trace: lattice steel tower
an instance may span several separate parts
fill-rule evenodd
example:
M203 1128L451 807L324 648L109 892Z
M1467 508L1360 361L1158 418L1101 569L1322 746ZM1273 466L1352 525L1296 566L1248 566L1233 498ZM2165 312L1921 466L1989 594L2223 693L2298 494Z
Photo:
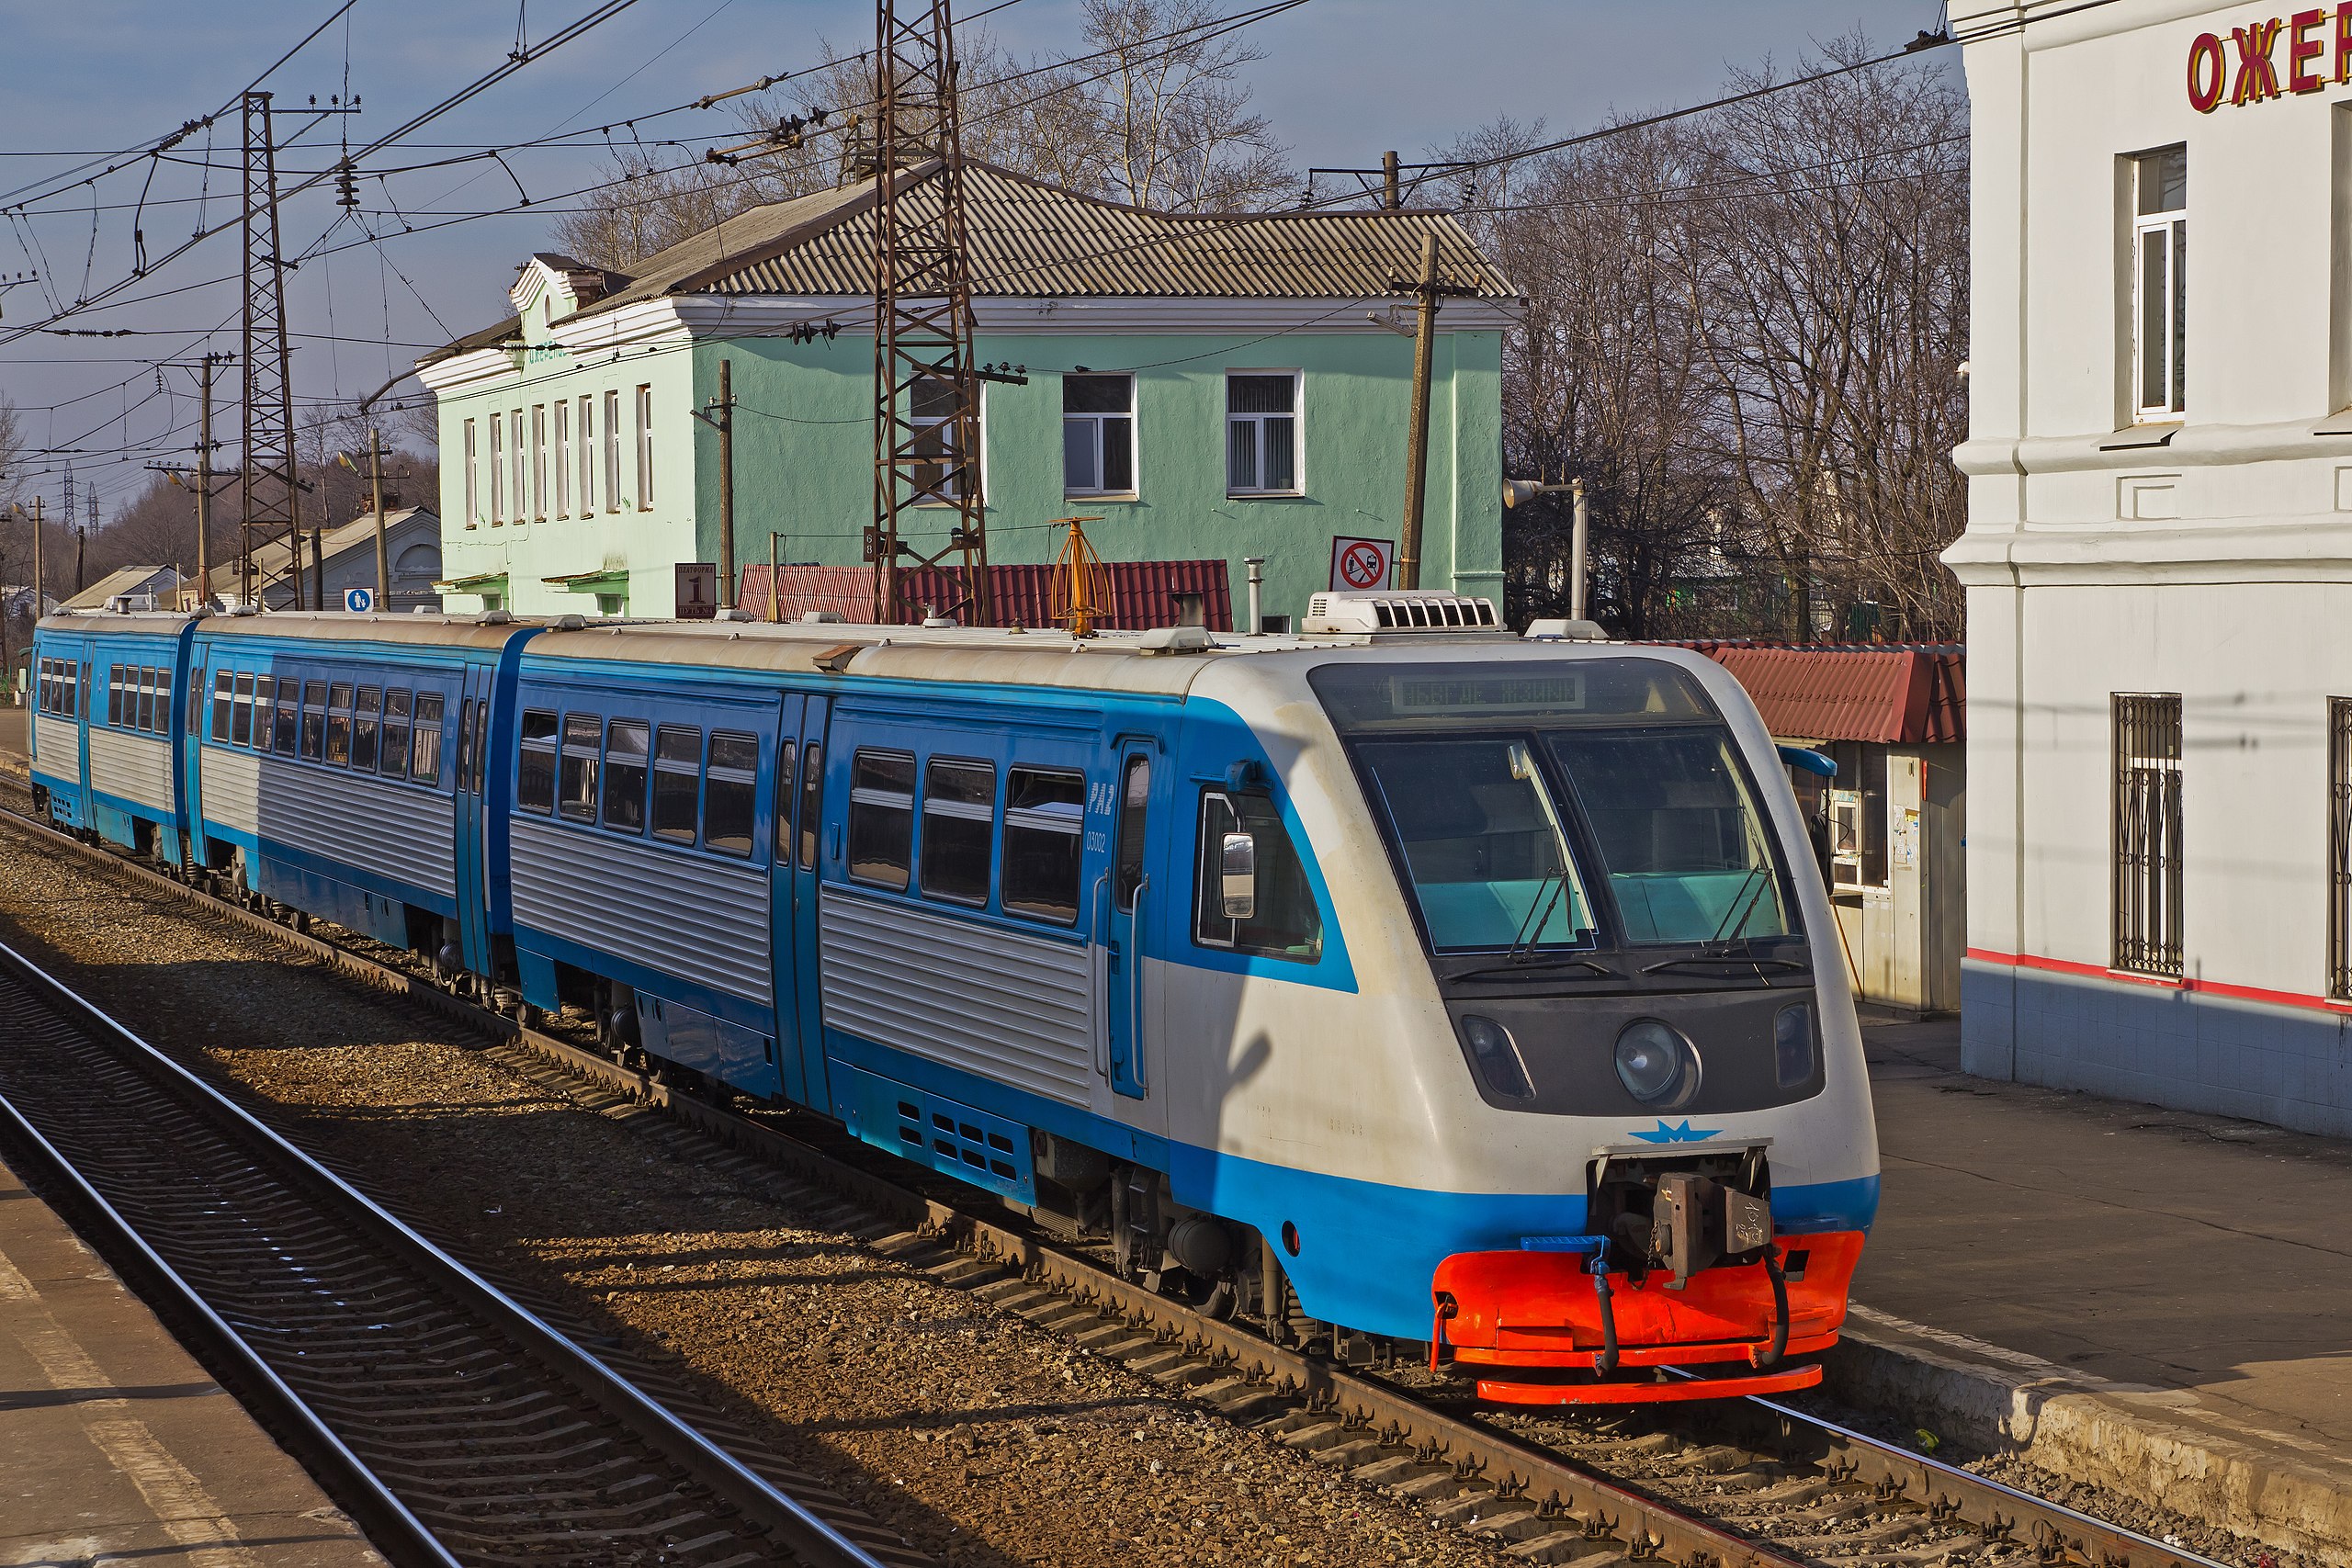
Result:
M285 538L294 608L304 608L300 567L299 498L283 276L269 92L243 94L243 468L241 477L240 590L246 602L254 603L253 548L256 536Z
M955 60L949 0L877 0L876 111L872 141L876 181L874 525L867 545L876 568L876 620L894 623L911 607L901 603L901 563L931 567L960 553L964 602L954 609L967 625L990 622L979 447L978 398ZM910 527L941 514L914 509L944 505L954 510L945 543L927 552L905 538ZM930 173L910 181L904 172L928 165Z

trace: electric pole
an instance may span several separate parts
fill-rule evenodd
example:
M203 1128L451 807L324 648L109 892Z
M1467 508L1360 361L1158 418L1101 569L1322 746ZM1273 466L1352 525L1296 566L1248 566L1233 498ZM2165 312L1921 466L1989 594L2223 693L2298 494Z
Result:
M1428 459L1430 407L1436 318L1441 297L1470 295L1473 288L1441 282L1438 272L1437 232L1433 227L1423 233L1419 280L1412 282L1392 281L1392 288L1419 296L1408 437L1408 464L1402 527L1396 569L1396 587L1408 590L1419 588Z
M369 449L371 500L375 520L374 538L377 583L376 609L379 614L390 611L390 579L387 533L381 478L379 433L372 424L369 430ZM321 569L320 592L323 595L322 563Z
M1383 206L1389 210L1400 209L1402 203L1398 153L1393 150L1384 152L1382 161L1384 187Z
M34 617L36 624L45 614L45 577L43 560L43 521L42 511L43 498L36 494L33 500L33 538Z
M901 617L901 559L925 568L960 552L966 624L991 623L979 452L978 387L982 378L1016 379L980 372L975 355L965 188L950 0L906 0L914 17L899 19L895 0L877 0L876 102L873 137L876 190L874 418L874 523L866 540L866 557L875 566L875 619L887 625ZM944 545L927 555L907 542L902 530L927 506L952 507L956 520ZM936 161L920 190L901 172Z
M245 602L254 603L253 546L254 535L286 539L293 608L303 609L298 471L291 406L290 358L286 324L284 274L288 265L281 253L269 92L247 92L243 98L243 464L241 478L240 581Z
M732 435L735 403L731 391L731 361L721 357L718 368L718 396L704 409L688 411L718 434L719 476L717 607L721 615L736 606L734 540Z

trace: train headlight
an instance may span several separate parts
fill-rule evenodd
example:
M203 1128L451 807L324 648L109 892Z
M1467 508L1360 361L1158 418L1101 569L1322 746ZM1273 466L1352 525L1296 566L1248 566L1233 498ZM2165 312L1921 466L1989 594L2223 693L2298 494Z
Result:
M1458 1027L1481 1080L1496 1094L1510 1099L1533 1100L1535 1091L1512 1036L1506 1027L1495 1021L1480 1015L1464 1015Z
M1815 1036L1813 1006L1807 1001L1782 1008L1776 1016L1774 1026L1774 1043L1777 1083L1782 1088L1792 1088L1805 1083L1813 1074L1815 1057Z
M1701 1081L1702 1066L1697 1051L1680 1032L1657 1020L1640 1020L1630 1024L1619 1034L1615 1048L1615 1065L1622 1082L1638 1101L1663 1109L1677 1109L1695 1096Z

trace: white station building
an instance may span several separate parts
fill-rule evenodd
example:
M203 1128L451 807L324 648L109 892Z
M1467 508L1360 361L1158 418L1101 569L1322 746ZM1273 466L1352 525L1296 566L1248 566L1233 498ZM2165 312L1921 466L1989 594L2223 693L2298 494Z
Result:
M1955 456L1970 484L1969 526L1945 557L1967 589L1970 775L1962 1063L1972 1072L2352 1135L2352 5L2281 11L2265 4L1952 0L1973 112L1972 430Z

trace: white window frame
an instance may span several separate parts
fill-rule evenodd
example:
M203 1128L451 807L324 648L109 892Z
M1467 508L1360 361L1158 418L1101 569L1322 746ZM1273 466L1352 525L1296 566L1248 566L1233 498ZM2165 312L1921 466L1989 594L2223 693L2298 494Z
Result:
M1063 415L1064 443L1064 480L1066 496L1113 497L1139 495L1140 487L1136 411L1136 378L1132 372L1069 372L1066 376L1077 376L1084 379L1123 379L1127 385L1127 404L1125 412L1070 412L1066 406ZM1124 422L1129 482L1119 487L1104 483L1105 424L1113 421ZM1074 426L1087 426L1094 474L1098 482L1091 487L1073 483L1069 469L1069 444Z
M639 384L635 390L636 501L639 511L650 511L654 505L652 421L652 389L650 384Z
M523 524L528 521L528 455L524 410L515 407L509 414L510 446L509 464L514 523Z
M604 470L605 507L607 513L618 513L622 507L622 491L620 479L620 394L617 389L608 389L604 393L605 433Z
M571 446L571 405L569 399L558 399L553 403L553 436L552 479L555 516L562 518L570 516L570 484Z
M2168 423L2185 418L2185 303L2183 283L2188 210L2184 193L2183 205L2142 214L2141 183L2150 176L2152 164L2177 149L2160 149L2132 157L2132 395L2136 423ZM2159 376L2164 396L2153 402L2146 398L2147 378L2152 368ZM2149 270L2152 260L2161 272L2161 298L2151 301ZM2148 342L2152 303L2164 327L2155 344ZM2162 354L2161 363L2151 363L2151 350Z
M548 454L546 404L536 404L531 408L531 513L533 521L545 521L547 516Z
M503 414L494 411L489 414L490 444L489 450L490 500L491 520L493 525L503 525L504 520L505 459L503 443Z
M462 442L464 474L464 515L467 525L471 526L481 523L477 422L469 417L462 422Z
M1227 469L1227 495L1234 497L1273 497L1303 495L1306 492L1304 457L1304 373L1301 367L1227 367L1225 372L1224 388L1225 412L1223 423L1225 440L1224 463ZM1289 487L1242 486L1236 483L1232 461L1233 426L1239 422L1257 426L1252 437L1258 468L1261 476L1264 468L1264 424L1268 420L1287 417L1291 422L1292 483ZM1289 377L1293 383L1292 409L1288 415L1236 413L1231 410L1231 384L1237 377Z
M580 515L584 518L594 514L595 503L594 395L582 393L578 400L578 478Z

